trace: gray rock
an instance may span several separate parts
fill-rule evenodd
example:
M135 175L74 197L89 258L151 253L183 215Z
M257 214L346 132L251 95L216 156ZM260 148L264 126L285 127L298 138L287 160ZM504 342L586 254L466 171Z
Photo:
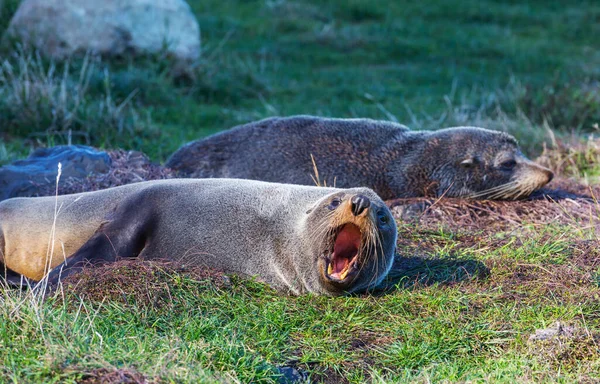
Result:
M107 173L110 168L111 160L107 153L96 150L90 147L82 146L58 146L51 148L42 148L38 149L26 159L17 161L0 168L0 201L12 197L35 196L40 187L56 183L59 161L62 165L62 172L61 179L72 178L83 178L93 173Z
M57 59L65 59L73 54L91 52L106 56L119 56L125 54L161 53L165 50L176 58L188 61L198 59L200 52L200 33L199 26L188 4L182 0L25 0L20 5L11 22L8 29L9 34L36 48L46 56Z

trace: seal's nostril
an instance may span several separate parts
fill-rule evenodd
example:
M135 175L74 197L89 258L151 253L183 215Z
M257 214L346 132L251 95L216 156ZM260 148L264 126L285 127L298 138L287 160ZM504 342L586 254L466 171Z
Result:
M362 212L370 206L370 199L363 195L355 195L351 200L351 206L353 214L356 216L360 215Z

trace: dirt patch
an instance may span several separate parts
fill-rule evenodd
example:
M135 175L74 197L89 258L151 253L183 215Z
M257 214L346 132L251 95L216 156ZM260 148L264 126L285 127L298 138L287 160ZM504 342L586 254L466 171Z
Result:
M329 367L322 370L317 370L315 373L317 380L314 381L325 384L345 384L349 383L349 381L344 374L339 372L332 368Z
M132 369L118 369L98 368L84 373L78 383L83 384L148 384L154 382L148 380L140 373Z
M547 300L552 303L559 299L562 303L579 303L600 300L600 293L592 271L584 270L571 263L563 265L533 264L512 260L502 260L494 259L485 264L489 266L491 273L489 279L467 289L476 292L500 289L502 293L497 299L510 302L519 302L525 305L531 300L539 301Z
M354 336L354 337L349 340L350 350L353 351L366 351L374 347L384 346L392 343L393 342L398 341L398 337L394 337L369 330L359 329Z
M159 308L173 305L172 289L186 283L186 279L194 281L196 287L200 286L206 289L227 289L232 285L229 277L218 271L202 267L190 267L167 261L147 261L135 259L124 259L117 262L95 267L85 268L82 272L68 277L62 281L62 287L64 291L95 301L107 300L130 304Z

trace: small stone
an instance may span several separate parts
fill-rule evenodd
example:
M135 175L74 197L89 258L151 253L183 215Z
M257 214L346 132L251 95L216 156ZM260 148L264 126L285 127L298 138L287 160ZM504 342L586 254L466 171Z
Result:
M277 368L277 371L283 376L279 377L278 383L283 384L288 384L305 382L307 379L306 373L302 372L295 368L290 366L282 366Z
M543 329L539 329L529 336L529 341L533 341L546 340L558 337L573 337L575 333L575 327L567 326L558 322L557 322L554 327Z
M222 275L224 276L221 276L222 283L224 287L228 288L232 286L232 282L230 277L226 275Z

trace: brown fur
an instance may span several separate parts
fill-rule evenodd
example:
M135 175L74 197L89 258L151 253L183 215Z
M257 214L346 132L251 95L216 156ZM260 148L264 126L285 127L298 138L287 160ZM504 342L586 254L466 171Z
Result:
M171 156L166 165L185 177L227 177L310 185L314 184L313 175L313 157L321 177L327 184L345 188L363 186L374 189L382 198L433 196L494 198L513 198L525 196L549 182L553 172L530 161L522 155L514 138L508 134L474 127L450 128L432 132L414 132L399 124L367 119L337 119L308 116L293 116L285 118L275 117L244 125L183 146ZM512 159L516 164L509 169L501 165Z

